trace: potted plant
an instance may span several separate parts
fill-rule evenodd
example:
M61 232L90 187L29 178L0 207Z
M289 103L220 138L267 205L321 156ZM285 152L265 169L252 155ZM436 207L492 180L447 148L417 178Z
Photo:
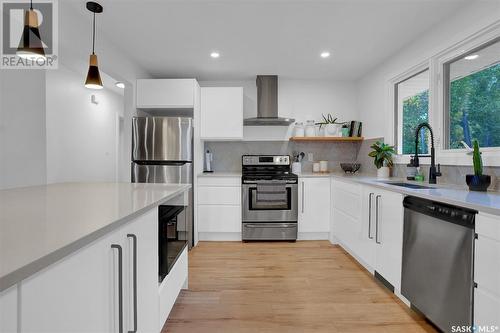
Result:
M320 126L320 130L324 125L324 135L327 136L340 136L340 127L343 123L336 122L338 118L334 118L331 114L326 115L328 116L322 115L323 119L323 121L318 123Z
M487 191L487 189L491 183L491 177L488 175L483 175L483 167L481 153L479 149L479 144L477 140L473 140L473 164L474 174L472 175L470 174L466 175L466 182L469 187L469 190L474 191Z
M369 156L374 158L374 164L377 168L377 177L380 178L386 179L390 177L390 169L393 165L393 156L395 153L394 146L391 146L380 141L378 141L370 147L374 150L369 153Z

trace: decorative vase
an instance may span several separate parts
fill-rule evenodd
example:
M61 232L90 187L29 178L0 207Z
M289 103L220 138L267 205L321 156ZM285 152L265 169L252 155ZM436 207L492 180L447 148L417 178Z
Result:
M384 179L388 179L390 176L390 168L386 166L377 169L377 178Z
M327 136L338 136L339 132L339 125L337 124L326 124L324 127L324 135Z
M491 176L487 175L482 175L478 176L476 175L472 175L468 174L470 175L466 175L466 182L469 187L470 192L471 191L477 191L486 192L491 183Z

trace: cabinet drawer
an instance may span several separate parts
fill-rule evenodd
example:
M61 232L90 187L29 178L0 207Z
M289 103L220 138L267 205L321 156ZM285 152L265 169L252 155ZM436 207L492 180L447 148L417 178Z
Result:
M241 178L240 176L230 177L221 177L209 176L205 177L201 176L199 177L198 178L198 185L201 186L212 186L216 187L229 186L240 187L241 189Z
M361 197L360 193L355 193L351 191L346 191L341 187L336 186L338 182L335 182L333 186L332 195L332 201L333 207L356 219L360 219L361 209Z
M500 216L498 216L482 213L480 212L476 218L476 232L480 235L486 236L495 240L500 241Z
M202 186L198 188L198 204L201 205L241 205L241 189L238 187L209 187Z
M475 275L474 280L481 287L495 294L500 298L500 242L479 235L479 239L476 241L475 262Z
M332 182L332 188L335 190L339 190L343 192L347 192L352 194L355 195L361 195L361 185L353 183L354 182L339 181L341 180L334 179Z
M480 288L475 288L474 299L474 324L478 326L500 326L500 299L479 287ZM492 332L495 330L491 330L487 332Z
M241 216L241 206L228 206L206 205L198 206L198 232L241 232L242 225Z

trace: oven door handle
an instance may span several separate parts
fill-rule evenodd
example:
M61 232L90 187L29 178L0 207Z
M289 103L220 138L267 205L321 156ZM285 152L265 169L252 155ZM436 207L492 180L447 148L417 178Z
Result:
M280 225L272 224L266 224L262 223L264 224L245 224L244 227L249 228L296 228L297 226L297 224L278 224Z

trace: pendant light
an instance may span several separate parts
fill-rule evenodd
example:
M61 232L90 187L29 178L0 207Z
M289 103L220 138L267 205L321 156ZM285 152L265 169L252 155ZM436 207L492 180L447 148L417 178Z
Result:
M20 57L26 59L46 59L42 40L41 39L38 22L38 17L37 13L33 9L33 5L32 0L30 2L30 9L25 12L23 32L18 46L16 54Z
M86 7L89 11L93 13L92 42L92 54L90 55L88 72L85 83L85 87L91 89L102 89L103 86L98 67L98 61L97 56L95 53L95 17L96 13L103 13L103 7L99 4L95 2L87 2Z

